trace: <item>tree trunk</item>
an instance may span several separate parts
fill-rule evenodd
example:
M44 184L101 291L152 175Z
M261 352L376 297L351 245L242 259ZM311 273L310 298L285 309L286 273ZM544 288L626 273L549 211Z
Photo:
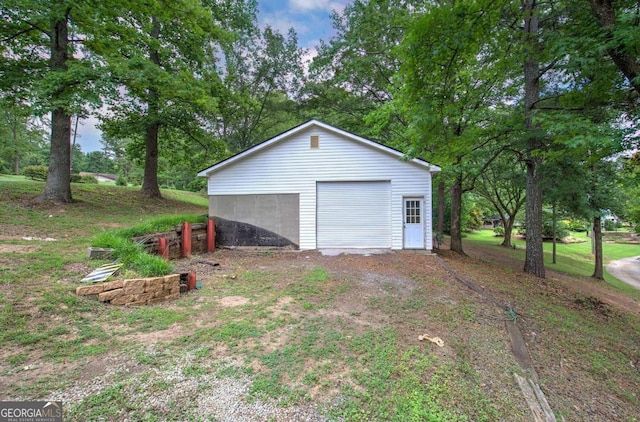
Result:
M464 254L462 246L461 218L462 208L462 183L461 178L458 177L451 188L451 231L450 250L457 253Z
M162 198L158 183L158 140L159 122L154 122L149 124L146 130L146 143L145 164L143 184L141 191L143 195L152 198Z
M18 175L19 173L20 175L20 156L18 151L16 150L14 154L14 174Z
M57 107L52 112L49 170L44 192L42 199L59 203L67 203L72 202L70 182L70 151L71 115L62 107ZM65 16L52 23L51 34L51 54L50 65L52 70L63 72L67 70L68 50L68 33L67 18L69 9ZM62 95L68 87L62 86L54 94L53 100Z
M445 194L445 184L443 180L440 180L438 184L438 190L437 199L438 203L437 205L438 209L437 222L437 232L438 244L442 241L444 233L444 222L445 200L444 198Z
M524 68L525 86L525 109L526 127L529 132L526 159L526 249L524 271L541 278L545 277L542 237L542 190L537 172L541 159L539 154L542 144L540 135L536 133L538 128L533 119L534 110L539 100L540 92L539 79L540 75L539 62L538 20L536 0L526 0L524 5L525 19L524 25L525 37L525 46L524 50L525 58Z
M501 218L504 230L504 238L501 244L501 246L505 247L510 248L512 247L511 240L512 232L513 228L514 220L513 218L505 219L507 218Z
M593 235L595 242L595 265L594 272L592 277L600 280L604 280L603 257L602 233L601 226L601 217L594 217L593 224Z
M557 241L556 238L556 228L557 220L556 207L554 202L552 209L552 264L556 264Z
M18 133L17 124L18 126L17 117L11 120L9 113L7 112L5 113L8 123L10 124L12 133L13 141L15 148L13 152L13 160L14 174L18 175L20 168L19 164L19 160L20 154L19 156L18 139Z
M531 158L527 163L526 206L526 247L524 271L541 278L545 277L542 235L542 192L536 171L536 164L537 160Z
M146 131L146 141L145 166L143 184L141 191L143 195L152 198L162 198L158 183L158 136L160 124L157 93L154 88L148 88L148 121ZM160 31L160 25L153 15L152 20L153 26L150 34L152 38L159 39ZM154 49L150 53L150 59L153 64L160 67L160 60L158 51Z

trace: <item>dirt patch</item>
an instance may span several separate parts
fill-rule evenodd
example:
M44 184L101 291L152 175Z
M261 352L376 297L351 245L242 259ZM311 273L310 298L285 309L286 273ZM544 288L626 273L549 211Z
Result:
M235 307L244 305L248 303L249 303L250 299L242 296L227 296L229 297L224 297L219 300L219 302L222 306L227 307Z
M10 244L0 244L0 253L28 253L36 251L40 248L35 245L30 245Z
M376 364L366 360L366 350L354 352L345 348L356 338L393 331L399 349L414 353L414 359L426 355L462 377L457 391L472 391L475 387L507 420L529 420L530 413L513 379L515 364L505 323L510 317L487 298L456 280L431 256L398 253L370 256L345 255L328 257L315 252L222 251L176 262L178 267L195 271L204 288L184 295L175 302L151 308L161 319L175 312L189 317L164 329L145 331L129 325L112 325L106 306L100 322L120 343L119 351L143 348L152 358L158 349L168 356L203 344L205 359L189 358L181 372L164 375L160 371L172 365L139 364L134 356L115 352L65 363L65 370L72 374L91 374L91 379L103 379L112 371L95 363L110 362L110 366L133 374L137 371L153 372L180 385L191 379L185 373L202 370L209 377L230 359L255 374L269 374L273 365L281 365L282 382L304 390L315 404L338 402L345 386L363 394L371 394L354 376L354 371L365 373ZM636 379L613 374L620 386L614 388L602 378L607 369L591 368L571 352L571 331L562 332L548 322L561 318L531 307L526 298L544 298L556 312L567 309L583 313L588 324L616 321L631 308L613 307L603 295L574 286L575 279L554 274L544 281L524 276L519 264L469 249L466 257L442 251L443 260L501 301L511 304L519 313L516 322L521 329L551 406L567 420L596 420L632 418L637 406L620 395L620 390L637 391ZM77 397L77 403L92 392L90 378L76 375L60 397ZM306 356L304 362L281 363L295 344L300 347L308 343L320 349ZM626 345L611 340L611 344L593 339L594 355L616 347L622 357L634 352ZM6 391L22 382L18 365L0 367L8 374ZM304 381L290 374L290 366L300 365L309 377ZM52 316L38 312L28 314L35 327ZM419 375L425 384L434 376L432 367L425 367ZM28 352L27 360L44 366L48 364L36 353ZM424 335L442 338L443 347L418 337ZM33 371L28 383L38 384L38 371ZM89 312L74 316L91 320L97 317ZM323 345L313 343L314 336L323 336ZM464 397L451 397L452 408ZM12 350L3 355L5 359L19 352ZM64 269L84 271L80 265ZM357 353L342 361L342 354ZM24 312L34 304L24 303ZM69 342L78 337L71 332Z

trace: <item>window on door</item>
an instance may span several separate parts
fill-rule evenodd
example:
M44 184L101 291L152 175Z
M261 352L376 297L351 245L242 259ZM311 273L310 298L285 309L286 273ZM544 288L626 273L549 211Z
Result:
M405 206L405 224L421 224L421 212L420 208L421 200L407 200Z

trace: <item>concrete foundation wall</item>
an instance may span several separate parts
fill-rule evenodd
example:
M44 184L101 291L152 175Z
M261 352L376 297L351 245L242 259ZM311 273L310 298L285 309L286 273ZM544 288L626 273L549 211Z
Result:
M297 248L300 241L299 194L261 194L257 195L209 195L209 216L216 217L217 222L216 235L216 243L225 246L293 246Z

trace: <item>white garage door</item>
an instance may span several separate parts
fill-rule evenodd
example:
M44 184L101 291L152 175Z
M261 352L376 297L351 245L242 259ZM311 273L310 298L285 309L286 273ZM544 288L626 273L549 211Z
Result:
M390 182L317 182L317 248L391 248L391 203Z

